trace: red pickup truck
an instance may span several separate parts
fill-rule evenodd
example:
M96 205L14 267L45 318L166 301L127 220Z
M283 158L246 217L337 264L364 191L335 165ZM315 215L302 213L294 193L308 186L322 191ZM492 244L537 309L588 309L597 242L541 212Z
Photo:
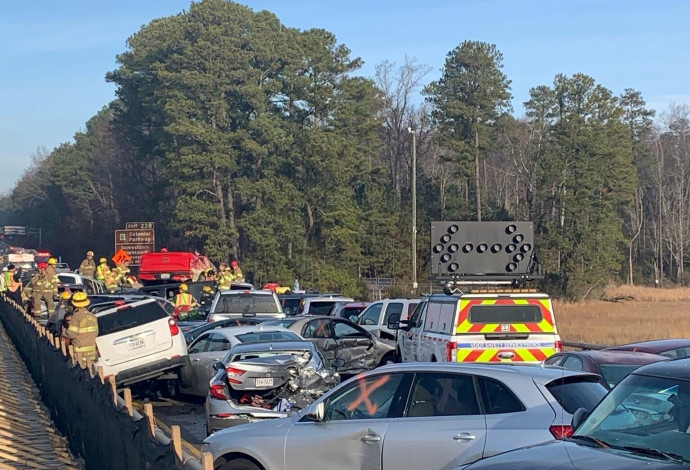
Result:
M155 252L143 254L140 262L139 275L139 279L142 284L147 285L162 283L181 282L191 281L193 282L206 280L206 272L210 269L216 271L216 269L206 256L198 256L193 253L185 252Z

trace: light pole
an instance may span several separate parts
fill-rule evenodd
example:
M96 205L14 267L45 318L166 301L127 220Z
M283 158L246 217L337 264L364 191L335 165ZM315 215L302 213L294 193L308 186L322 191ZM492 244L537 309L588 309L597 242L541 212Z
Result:
M416 131L409 127L408 128L408 132L412 134L412 286L414 291L418 288L417 277L417 263L416 240L417 236L416 217Z

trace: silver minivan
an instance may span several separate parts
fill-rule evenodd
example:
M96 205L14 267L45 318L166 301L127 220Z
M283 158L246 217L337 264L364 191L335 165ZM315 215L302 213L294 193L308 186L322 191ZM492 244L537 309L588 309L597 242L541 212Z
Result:
M211 452L216 470L297 470L322 469L327 461L328 470L375 469L447 469L520 447L544 442L567 435L574 411L582 407L591 411L607 391L597 375L536 366L500 364L496 365L427 363L388 365L357 376L333 389L295 416L234 427L214 433L205 440L202 452Z

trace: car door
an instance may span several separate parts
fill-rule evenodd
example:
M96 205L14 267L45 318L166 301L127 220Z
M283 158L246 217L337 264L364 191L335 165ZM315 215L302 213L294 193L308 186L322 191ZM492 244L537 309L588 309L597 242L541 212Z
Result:
M194 383L195 390L195 394L201 396L205 396L208 392L210 380L214 377L217 371L212 367L217 363L222 361L227 352L232 346L230 340L220 333L216 332L211 332L209 338L208 345L206 351L195 355L197 360L196 365L196 375Z
M404 416L393 419L386 432L383 449L383 467L389 469L394 468L427 469L450 469L482 458L486 437L486 426L485 417L481 412L473 375L445 372L424 372L415 374Z
M316 344L322 351L329 364L335 359L337 351L337 345L333 329L332 320L325 318L317 318L306 323L302 329L301 336Z
M389 322L398 323L403 315L404 305L402 302L392 302L392 301L387 304L377 332L377 336L384 339L395 340L396 335L394 331L389 329L388 326Z
M536 392L537 388L532 381L524 382L516 386L516 392L520 391L527 407L509 387L510 381L504 382L488 377L478 377L478 383L484 406L487 430L486 443L484 447L484 457L488 457L520 447L541 443L554 438L549 431L549 427L553 422L556 415L552 407L541 400L543 396Z
M210 342L212 333L207 332L201 335L192 343L188 346L188 352L189 364L182 367L190 369L181 371L181 389L186 393L198 394L200 387L198 384L199 380L199 370L201 363L201 357L206 351Z
M411 317L408 320L408 328L399 333L400 350L402 362L411 362L416 361L417 344L419 340L420 326L423 320L423 314L426 308L427 302L423 302L413 313Z
M410 382L403 373L379 373L360 378L341 388L325 400L325 410L323 422L315 422L305 416L293 425L289 431L285 442L285 470L301 470L327 468L331 470L350 470L355 469L382 470L383 445L387 429L395 416L400 416Z
M337 346L336 357L344 360L344 365L338 369L343 373L357 373L372 369L378 365L376 355L375 343L368 332L359 326L343 319L333 319L333 325Z

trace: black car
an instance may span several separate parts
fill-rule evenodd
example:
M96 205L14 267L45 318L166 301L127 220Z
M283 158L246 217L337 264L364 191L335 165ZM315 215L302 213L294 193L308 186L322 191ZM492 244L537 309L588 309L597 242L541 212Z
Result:
M690 358L650 364L637 369L620 382L599 404L589 415L582 409L576 411L573 420L574 435L566 439L516 450L483 460L455 470L495 470L509 468L513 470L576 470L603 469L610 470L690 468Z

